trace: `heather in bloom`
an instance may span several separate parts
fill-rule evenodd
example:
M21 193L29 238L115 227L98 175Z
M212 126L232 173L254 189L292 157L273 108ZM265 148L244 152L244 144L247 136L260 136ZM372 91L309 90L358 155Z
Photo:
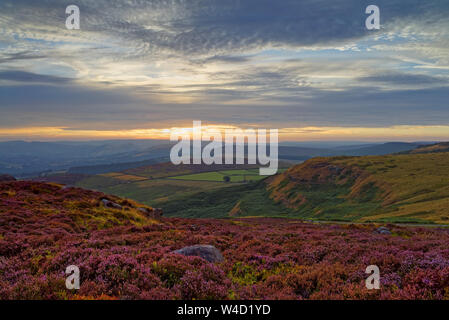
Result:
M295 220L262 218L238 219L191 219L171 218L158 221L147 218L134 208L135 204L113 196L111 200L123 206L122 210L101 206L102 193L41 183L19 182L0 183L0 299L449 299L449 233L447 229L388 226L392 235L377 234L375 225L334 225L303 223ZM224 262L213 264L199 257L188 257L173 253L177 249L195 244L211 244L220 250L225 258ZM365 270L368 265L378 265L381 275L381 290L368 290L365 286ZM80 290L68 290L65 286L65 268L70 265L77 265L80 270Z

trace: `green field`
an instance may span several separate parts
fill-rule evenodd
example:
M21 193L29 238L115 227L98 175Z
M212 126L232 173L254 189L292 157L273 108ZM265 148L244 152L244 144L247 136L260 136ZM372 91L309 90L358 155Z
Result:
M192 195L185 195L162 204L165 216L213 218L220 218L232 216L254 216L277 217L288 217L293 211L276 203L268 197L269 195L262 180L250 183L242 184L226 184L227 187L213 190L203 190Z
M279 174L271 177L259 176L257 168L230 169L221 167L222 170L206 171L206 167L176 167L173 172L168 164L158 165L162 170L158 173L155 167L117 173L113 172L105 174L86 177L77 182L78 186L133 199L152 206L163 207L166 216L203 217L256 216L291 217L315 220L351 221L360 222L431 223L449 224L449 153L439 152L438 153L404 154L376 156L313 158L288 170L280 169ZM230 178L229 182L224 181L225 176ZM145 172L148 176L140 176Z
M181 180L204 181L224 182L224 177L228 176L230 178L230 182L235 182L239 183L253 181L257 181L266 178L266 176L261 176L258 169L248 169L246 170L230 170L200 173L196 174L182 175L174 177L171 177L171 179ZM278 170L281 172L286 171L283 169Z
M170 165L158 165L162 170L158 173L155 168L144 168L132 170L128 170L124 172L113 172L97 175L87 177L77 182L76 186L88 189L96 190L122 197L130 198L148 205L158 207L165 207L168 202L175 201L182 201L191 197L200 192L206 192L217 191L224 188L241 185L266 178L266 176L260 176L258 168L215 171L211 172L191 173L192 169L187 169L182 167L178 167L173 171L169 170ZM225 176L230 178L229 182L224 181ZM281 169L278 171L282 172L287 169Z
M286 172L264 180L242 184L229 185L227 189L206 190L170 201L163 206L167 216L203 217L252 216L291 217L316 220L355 222L409 223L426 224L432 223L449 224L449 153L427 153L419 154L349 157L315 158L293 167ZM217 173L210 178L218 177ZM239 177L244 172L238 172Z
M103 192L132 199L154 207L160 207L162 203L185 196L190 196L198 192L208 190L215 190L227 186L223 183L219 183L207 181L186 181L162 179L158 179L156 180L149 180L123 184L118 184L98 189Z

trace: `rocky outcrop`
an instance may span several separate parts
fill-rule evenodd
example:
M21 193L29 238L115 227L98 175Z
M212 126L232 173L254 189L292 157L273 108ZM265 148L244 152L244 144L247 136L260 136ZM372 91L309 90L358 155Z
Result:
M121 210L122 208L122 206L118 204L107 199L101 199L101 201L105 207L110 208Z
M192 246L184 247L184 248L174 251L174 253L181 254L185 256L197 256L202 258L209 262L215 263L216 262L222 262L224 259L221 253L218 249L211 245L194 245Z
M387 235L391 235L392 234L390 230L388 228L384 227L381 227L377 228L375 232L379 234Z

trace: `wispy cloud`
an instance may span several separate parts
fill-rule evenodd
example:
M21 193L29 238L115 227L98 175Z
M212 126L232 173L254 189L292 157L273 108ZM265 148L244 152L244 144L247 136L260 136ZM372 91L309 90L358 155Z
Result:
M81 9L81 30L66 30L65 25L65 4L60 1L4 0L0 4L0 127L78 127L86 130L97 128L108 130L175 126L193 119L200 119L214 123L244 124L261 124L277 127L347 126L448 125L449 59L449 3L445 1L391 0L375 1L381 10L381 31L369 31L364 28L365 8L372 1L348 0L325 1L321 0L228 0L157 1L121 0L74 1Z

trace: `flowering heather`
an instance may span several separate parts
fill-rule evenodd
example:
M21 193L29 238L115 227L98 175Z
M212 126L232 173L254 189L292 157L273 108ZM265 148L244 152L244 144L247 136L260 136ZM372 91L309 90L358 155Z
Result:
M106 208L101 205L102 193L35 182L6 182L0 184L0 299L449 299L449 232L444 229L389 226L392 235L376 234L374 225L334 225L303 223L296 220L263 218L226 220L173 218L156 221L143 216L137 209L137 203L111 196L106 198L121 205L122 209ZM224 254L225 262L214 264L197 257L184 257L171 251L195 244L212 244ZM368 265L376 265L380 268L381 290L368 290L365 286L365 270ZM70 265L78 265L82 281L79 290L68 290L65 286L65 268Z

